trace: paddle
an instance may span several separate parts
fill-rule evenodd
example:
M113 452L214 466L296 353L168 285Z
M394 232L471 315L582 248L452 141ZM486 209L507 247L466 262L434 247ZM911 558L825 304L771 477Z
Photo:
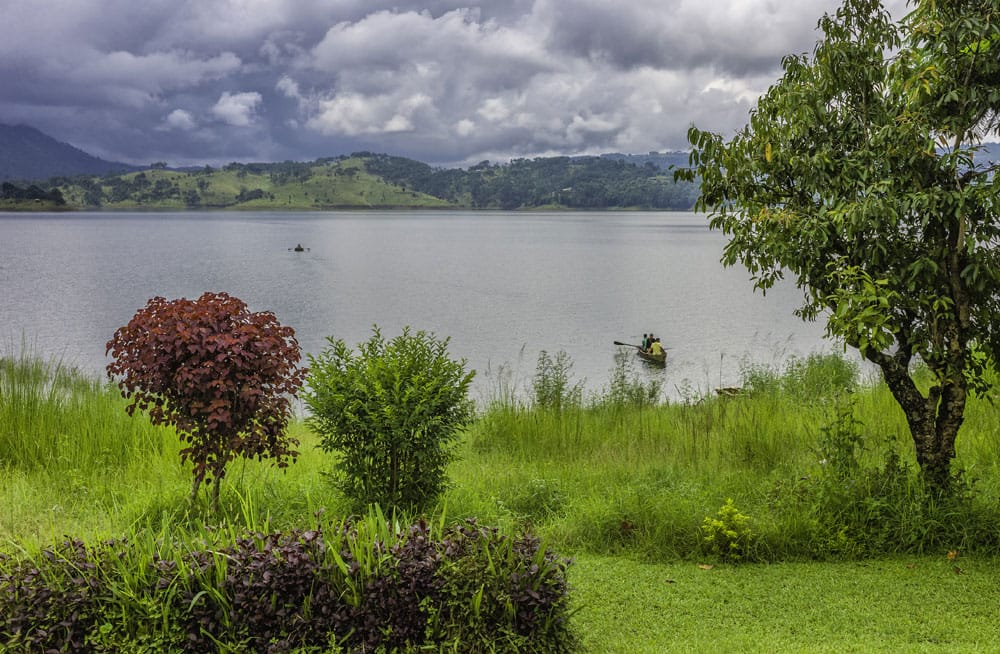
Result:
M622 342L616 340L612 342L616 345L634 347L641 350L642 349L640 345L631 344ZM663 350L668 350L673 349L670 347L664 347Z

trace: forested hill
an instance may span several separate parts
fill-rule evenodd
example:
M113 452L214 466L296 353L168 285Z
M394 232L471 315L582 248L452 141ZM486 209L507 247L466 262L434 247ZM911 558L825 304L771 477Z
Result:
M466 169L438 169L405 158L365 153L366 169L390 183L405 185L415 190L455 203L473 207L511 209L553 206L575 208L618 208L691 209L696 197L696 188L691 184L674 184L671 173L651 163L640 166L623 160L601 157L557 157L515 160L507 164L493 164L485 161Z
M621 208L690 210L698 191L693 183L674 182L672 172L650 161L641 166L615 157L558 157L515 160L507 164L480 163L467 169L435 167L406 158L365 152L307 162L230 164L221 168L206 167L195 171L168 170L165 166L119 175L52 178L40 187L51 192L57 189L70 207L96 209L180 209L231 208L262 209L416 208L532 209L545 208L593 209Z

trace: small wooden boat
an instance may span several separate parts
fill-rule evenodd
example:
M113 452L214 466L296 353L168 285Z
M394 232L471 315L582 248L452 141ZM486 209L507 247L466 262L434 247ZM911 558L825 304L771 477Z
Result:
M614 345L631 347L635 348L637 356L641 358L652 365L665 366L667 357L666 348L659 354L652 354L654 353L642 349L641 346L629 343L622 342L615 340Z
M639 357L650 364L661 366L666 366L667 352L665 351L659 354L655 354L643 350L637 347L636 352Z

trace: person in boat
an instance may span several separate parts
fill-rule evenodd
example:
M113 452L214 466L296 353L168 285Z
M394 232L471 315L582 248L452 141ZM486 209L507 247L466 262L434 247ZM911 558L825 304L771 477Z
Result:
M649 348L650 353L654 356L659 357L664 354L664 350L659 338L654 338Z
M643 352L647 350L649 345L649 335L646 333L644 333L642 339L640 348Z

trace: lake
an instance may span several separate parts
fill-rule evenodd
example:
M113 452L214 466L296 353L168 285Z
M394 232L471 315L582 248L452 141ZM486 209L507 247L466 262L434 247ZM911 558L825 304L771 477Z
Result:
M0 329L5 351L19 351L24 340L38 354L57 357L94 374L103 372L105 342L152 296L196 298L205 291L225 291L242 299L254 310L269 310L294 330L304 351L318 354L329 335L354 344L367 339L374 323L390 338L407 325L451 337L450 352L477 371L476 399L485 399L505 377L523 390L530 381L540 351L565 351L573 358L573 376L593 392L604 388L614 366L615 340L637 344L645 331L654 331L670 349L667 369L657 370L636 363L636 374L661 377L669 394L738 384L741 362L779 364L789 356L834 349L819 324L802 322L791 313L802 297L793 284L784 284L766 294L755 293L743 267L724 269L719 261L726 237L708 230L704 215L682 212L439 212L367 211L300 213L246 212L0 214L0 283L3 289ZM291 251L300 242L307 251Z

